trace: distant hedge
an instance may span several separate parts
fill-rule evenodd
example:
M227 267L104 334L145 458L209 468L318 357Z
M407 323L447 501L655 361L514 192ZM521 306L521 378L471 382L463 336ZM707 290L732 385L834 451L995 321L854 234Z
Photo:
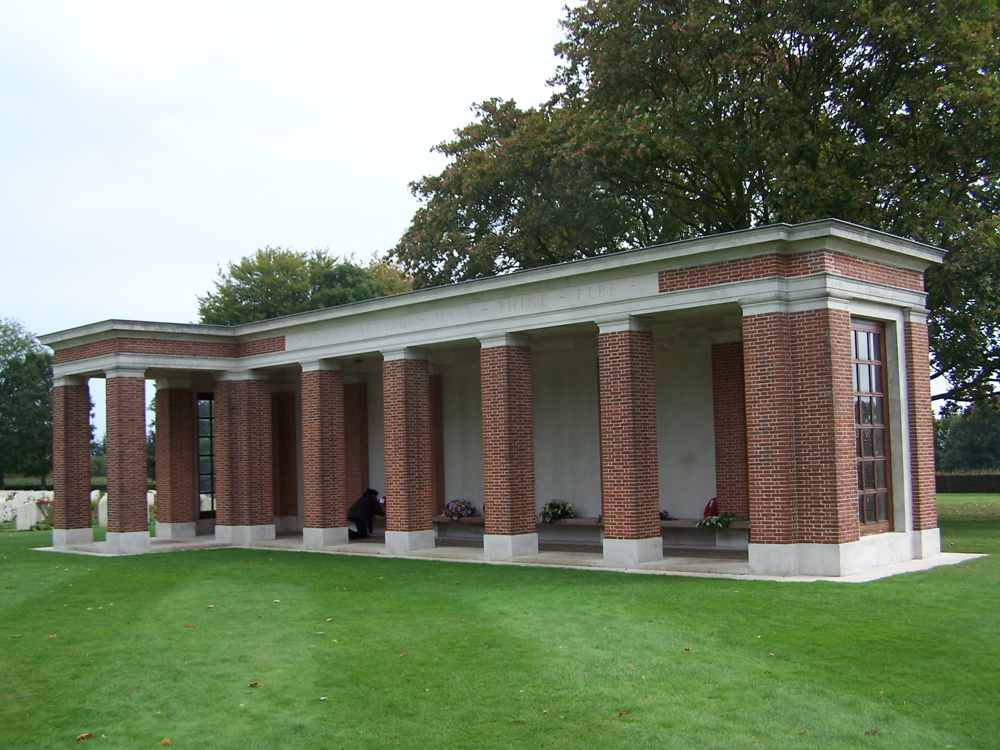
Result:
M992 473L973 473L957 474L936 474L936 490L940 493L1000 493L1000 474Z

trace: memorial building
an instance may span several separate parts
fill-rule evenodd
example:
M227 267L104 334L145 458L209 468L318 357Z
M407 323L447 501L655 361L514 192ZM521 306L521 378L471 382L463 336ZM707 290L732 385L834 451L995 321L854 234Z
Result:
M108 321L42 336L54 353L54 548L91 544L89 378L106 379L107 423L108 554L143 554L159 540L211 539L217 545L251 546L286 537L304 549L333 551L348 546L347 506L370 485L387 496L385 553L401 556L426 554L454 530L439 516L446 502L464 498L481 510L474 553L486 561L529 561L555 527L539 523L538 512L552 498L572 503L608 568L639 569L661 561L665 539L684 531L697 543L716 538L694 525L709 500L742 519L727 545L745 548L750 574L836 576L941 555L936 513L924 270L944 257L940 249L839 221L827 220L797 225L777 225L671 243L237 326ZM146 496L145 381L156 381L156 523L153 537L148 530Z

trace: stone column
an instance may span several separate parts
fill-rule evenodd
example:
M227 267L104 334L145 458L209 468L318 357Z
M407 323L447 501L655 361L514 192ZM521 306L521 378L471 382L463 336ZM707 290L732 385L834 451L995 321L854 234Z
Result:
M52 390L53 420L53 548L60 549L93 542L92 513L90 498L91 471L90 464L90 401L86 378L64 377L55 379Z
M652 333L633 317L599 321L598 355L599 366L602 503L605 529L604 552L605 565L612 567L634 567L642 563L662 559L662 541L659 518L659 488L654 351Z
M303 531L303 546L309 550L348 543L345 455L344 387L343 374L338 364L319 361L302 365L301 390L302 469L304 526Z
M108 551L115 554L135 554L150 551L150 541L147 498L148 493L145 408L145 380L143 371L123 370L110 370L106 374L107 430L106 439L108 521L106 541Z
M171 379L156 381L156 472L157 504L156 537L167 539L190 539L196 537L199 506L197 465L197 429L195 397L190 380Z
M486 559L507 560L520 556L538 554L538 540L535 509L531 354L525 338L510 335L481 339L482 348L480 356L483 450L485 533L484 538L484 555Z
M422 354L411 349L383 352L383 388L385 435L386 495L386 550L392 553L403 554L424 549L434 549L435 533L433 527L433 499L431 495L431 442L428 362Z
M215 538L222 543L244 546L256 541L274 539L272 441L270 386L265 373L235 372L224 375L216 385L215 404L216 451L215 456L217 513Z

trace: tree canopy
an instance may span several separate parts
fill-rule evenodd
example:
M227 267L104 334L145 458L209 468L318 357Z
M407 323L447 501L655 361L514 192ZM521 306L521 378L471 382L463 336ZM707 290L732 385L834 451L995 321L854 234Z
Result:
M973 408L964 414L946 414L938 423L935 432L935 449L937 470L943 472L979 471L1000 469L1000 412Z
M215 291L198 298L201 323L232 325L257 321L305 311L366 300L408 290L413 283L398 266L384 259L376 259L366 268L329 256L325 251L300 252L279 248L265 247L235 263L229 263L226 273L220 268Z
M52 404L51 399L52 377L52 359L50 354L20 322L8 319L0 319L0 486L5 474L45 477L51 470L52 436Z
M775 223L835 217L941 246L951 251L944 266L927 272L934 374L947 376L952 388L940 396L957 404L989 400L1000 373L1000 246L1000 43L1000 16L996 0L797 2L790 0L594 0L567 11L551 100L527 109L495 98L475 106L475 121L455 131L455 139L435 147L450 159L442 173L422 178L410 186L422 204L391 255L424 287L701 235Z

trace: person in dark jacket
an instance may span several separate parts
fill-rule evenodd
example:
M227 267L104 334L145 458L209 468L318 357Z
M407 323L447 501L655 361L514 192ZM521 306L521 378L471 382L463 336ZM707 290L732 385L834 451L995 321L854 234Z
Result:
M368 538L374 530L374 519L376 515L385 516L384 506L379 501L377 489L368 488L350 507L348 511L348 520L356 524L357 530L348 529L350 539L361 539Z

